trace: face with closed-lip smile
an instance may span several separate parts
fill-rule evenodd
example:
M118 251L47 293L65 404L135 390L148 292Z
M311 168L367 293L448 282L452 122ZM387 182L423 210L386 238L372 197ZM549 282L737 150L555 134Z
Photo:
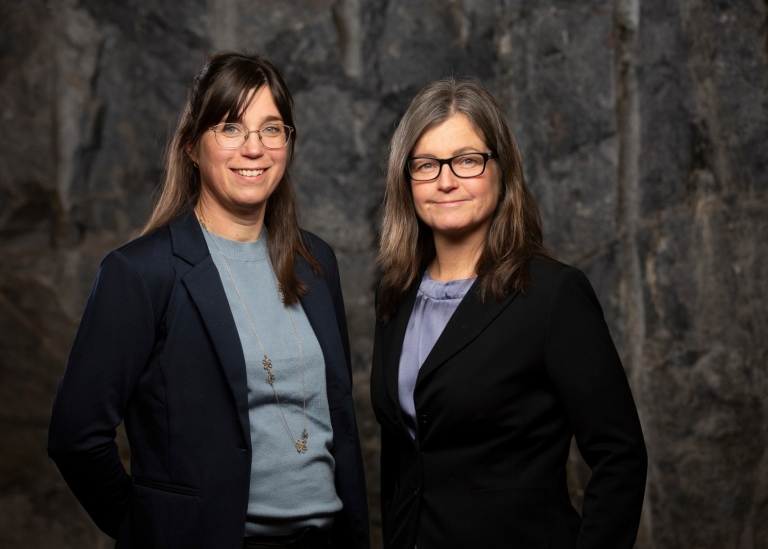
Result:
M271 91L266 85L251 92L253 97L239 122L251 130L249 137L239 148L225 149L218 144L212 130L205 131L196 146L187 150L191 158L199 166L201 181L201 191L198 205L206 218L233 219L247 219L263 222L266 203L282 179L286 168L288 148L270 149L265 148L254 130L258 130L267 122L283 121Z
M499 199L500 185L498 163L494 160L489 160L482 174L476 177L460 178L455 175L447 164L443 165L438 178L431 181L410 181L416 214L431 229L435 238L445 237L449 239L484 238L486 234ZM410 157L449 158L460 154L472 152L490 152L487 146L464 114L456 113L439 125L424 132L415 145Z

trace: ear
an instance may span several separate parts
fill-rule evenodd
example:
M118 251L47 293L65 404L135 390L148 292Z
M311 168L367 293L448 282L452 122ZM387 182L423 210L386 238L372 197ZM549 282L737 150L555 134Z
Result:
M194 164L198 164L198 156L196 148L197 147L193 147L191 143L190 144L189 142L185 144L185 150L187 154Z

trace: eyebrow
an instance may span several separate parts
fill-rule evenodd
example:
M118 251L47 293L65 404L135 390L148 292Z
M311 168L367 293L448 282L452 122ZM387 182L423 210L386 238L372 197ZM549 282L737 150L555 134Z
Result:
M279 122L284 123L283 119L278 115L269 115L264 117L260 123L260 126L272 122ZM241 117L231 122L245 125L244 124L242 117ZM228 116L221 122L228 122Z
M453 152L449 157L452 157L464 154L471 153L475 153L482 152L474 147L466 146L455 150ZM421 157L432 158L437 158L437 155L427 154L416 154L411 157L414 158Z

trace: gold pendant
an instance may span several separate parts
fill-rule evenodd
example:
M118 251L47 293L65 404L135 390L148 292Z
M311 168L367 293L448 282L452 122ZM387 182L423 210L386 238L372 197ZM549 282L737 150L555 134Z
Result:
M307 450L307 446L308 434L305 428L302 432L301 438L295 441L295 447L299 453L305 453Z
M267 380L270 385L274 385L275 377L272 371L272 363L270 359L264 353L264 357L262 361L263 367L267 374Z

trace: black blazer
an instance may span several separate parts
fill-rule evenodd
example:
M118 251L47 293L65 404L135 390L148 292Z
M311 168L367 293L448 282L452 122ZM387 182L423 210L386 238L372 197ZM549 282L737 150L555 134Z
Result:
M639 420L624 370L611 339L598 301L583 272L560 263L537 258L531 263L531 286L525 294L516 292L499 301L478 299L476 282L457 309L419 371L414 395L419 441L415 443L405 427L398 399L398 370L402 343L419 284L413 286L390 324L376 326L371 387L373 406L382 431L381 488L384 542L386 548L476 548L631 549L636 536L645 486L647 458ZM593 471L584 495L582 518L571 505L566 482L566 465L570 443L574 434L581 453Z
M195 216L188 210L161 228L106 255L87 304L53 408L47 449L82 505L103 531L116 539L120 548L242 548L249 491L251 452L245 363L241 344L221 280ZM369 547L366 497L360 448L351 393L350 354L346 322L335 255L323 240L304 232L311 252L324 269L319 276L300 258L295 271L310 289L300 300L324 353L336 472L336 488L344 506L334 522L334 536L339 547ZM131 476L122 467L115 441L115 428L124 420L131 450Z

